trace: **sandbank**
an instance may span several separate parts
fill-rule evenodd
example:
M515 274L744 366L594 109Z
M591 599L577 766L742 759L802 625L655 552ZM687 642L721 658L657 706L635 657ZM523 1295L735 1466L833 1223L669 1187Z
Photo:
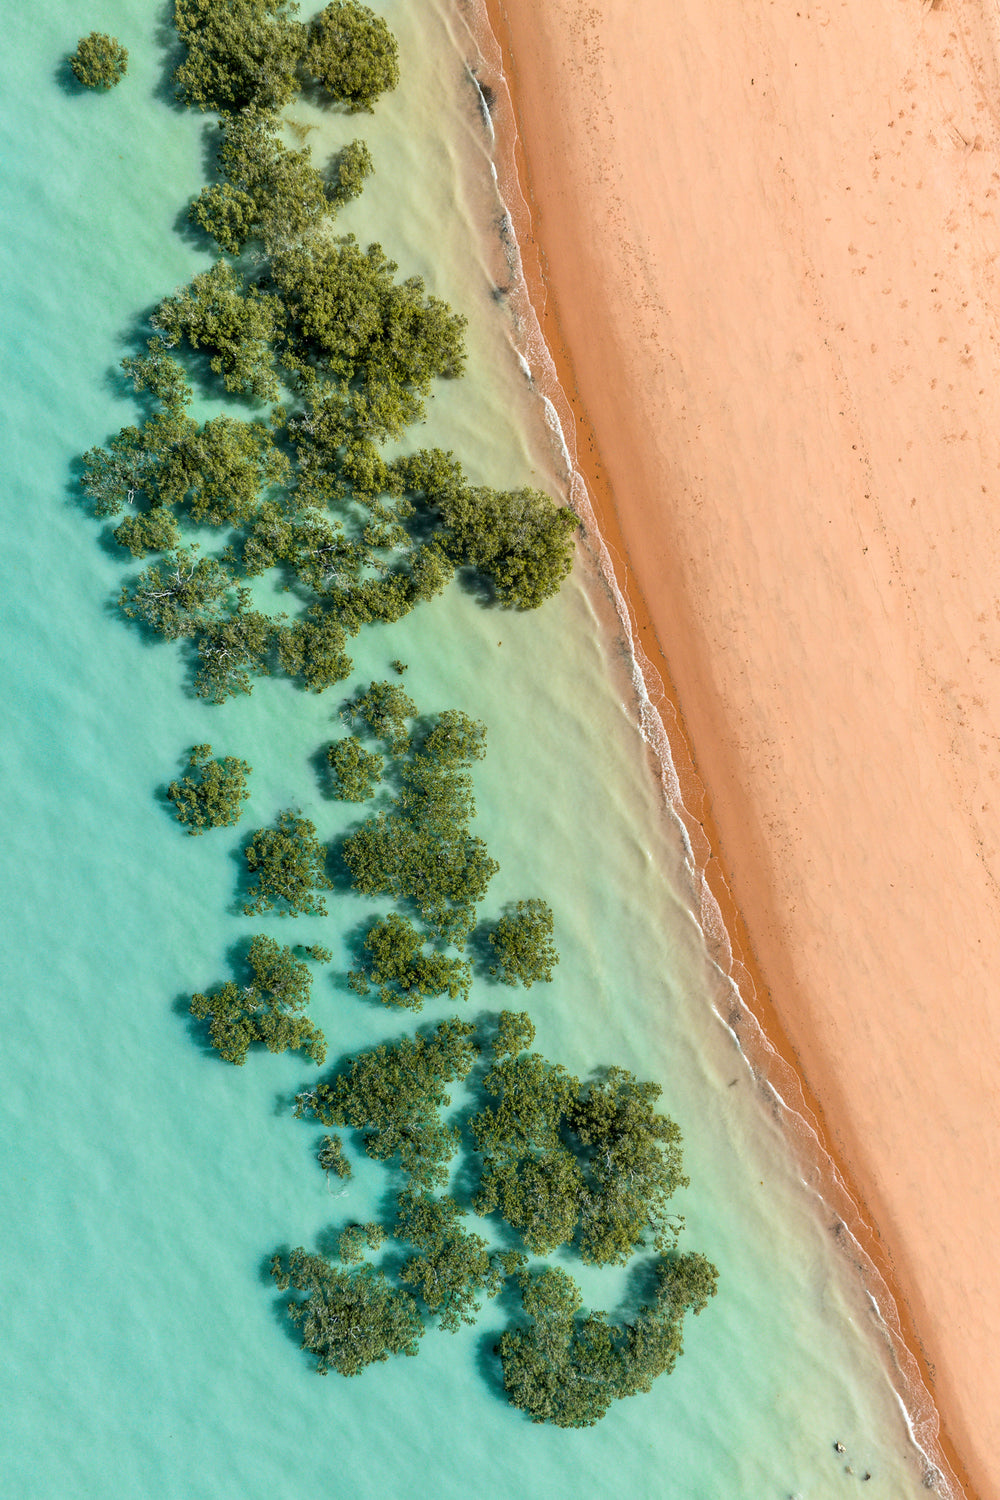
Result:
M866 1223L869 1249L894 1290L902 1326L942 1416L941 1451L969 1495L1000 1493L1000 1211L996 1092L1000 1055L1000 815L993 794L1000 769L1000 543L994 518L1000 481L1000 224L1000 44L975 1L724 6L704 0L487 0L514 100L531 221L522 226L534 299L574 407L580 460L646 653L666 686L665 710L693 823L705 829L708 873L744 965L735 972L778 1049L799 1070L807 1101Z

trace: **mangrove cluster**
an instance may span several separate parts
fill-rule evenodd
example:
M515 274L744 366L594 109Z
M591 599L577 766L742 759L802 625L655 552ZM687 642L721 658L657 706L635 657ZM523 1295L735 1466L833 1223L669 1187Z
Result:
M453 453L406 444L438 381L460 378L465 367L465 318L390 260L380 246L337 231L336 217L362 190L375 165L364 140L351 140L327 162L316 162L286 109L299 94L348 114L365 113L400 80L398 44L384 20L356 0L334 0L305 23L292 0L173 0L181 57L172 80L178 102L206 113L218 170L189 205L188 220L213 262L151 309L142 346L121 363L137 418L83 455L78 472L85 500L131 567L117 604L140 629L186 650L193 693L214 705L250 692L257 680L279 672L317 694L352 678L351 640L363 629L397 621L459 579L493 608L534 610L556 593L571 569L577 518L539 490L475 485ZM678 1127L657 1109L660 1087L613 1066L583 1082L535 1050L529 1015L505 1010L484 1020L453 1017L347 1057L296 1097L294 1114L328 1131L313 1149L324 1174L350 1179L352 1143L400 1178L388 1219L342 1224L333 1257L298 1248L275 1253L271 1272L317 1371L354 1375L394 1354L415 1355L429 1325L456 1332L514 1280L522 1308L495 1348L509 1400L533 1420L583 1427L674 1366L686 1313L699 1313L715 1291L716 1271L701 1254L680 1254L672 1195L685 1184ZM239 907L246 916L324 919L340 885L380 905L356 943L342 989L400 1010L468 999L474 981L526 988L551 980L557 960L553 911L539 896L513 902L490 922L478 915L498 866L475 832L474 769L486 751L486 726L456 708L424 716L398 681L356 685L340 709L344 732L318 754L326 795L360 809L355 825L330 844L299 808L286 808L242 841ZM314 964L332 961L325 946L288 947L260 932L234 946L233 976L189 1000L195 1029L223 1062L241 1067L253 1051L298 1052L320 1067L328 1042L308 1014ZM249 764L197 744L165 795L189 835L238 823L248 794ZM585 1307L567 1270L533 1262L557 1249L596 1266L638 1263L649 1289L613 1318ZM110 88L124 73L128 54L117 40L94 33L80 41L71 68L87 87ZM194 416L196 393L228 408L204 419Z

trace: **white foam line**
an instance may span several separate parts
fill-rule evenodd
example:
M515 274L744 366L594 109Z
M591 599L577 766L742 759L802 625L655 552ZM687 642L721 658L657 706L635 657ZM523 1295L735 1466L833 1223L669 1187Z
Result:
M491 145L495 143L495 132L489 107L482 87L474 70L467 63L467 72L476 90L478 96L482 118L488 134Z
M511 212L495 157L490 156L490 168L504 216L502 237L512 283L518 290L519 333L524 347L513 344L522 370L542 396L546 420L555 438L568 475L568 502L582 520L603 581L612 598L628 650L628 659L640 733L656 755L666 805L680 834L685 861L701 911L687 910L706 936L710 961L743 1024L749 1026L767 1058L782 1062L744 998L731 971L734 961L730 937L719 905L696 858L685 819L688 815L665 726L649 683L658 683L658 702L665 697L657 673L636 639L628 603L620 586L609 549L599 527L587 487L553 396L562 396L570 420L570 410L529 292ZM856 1236L838 1213L865 1283L865 1291L880 1324L895 1365L927 1414L922 1417L913 1411L887 1372L886 1377L902 1412L906 1430L924 1466L924 1484L949 1500L958 1500L958 1492L930 1455L939 1426L936 1409L896 1320L896 1331L870 1286L880 1289L887 1308L897 1309L890 1290ZM712 1002L711 1010L730 1036L753 1079L770 1091L793 1137L804 1132L837 1191L847 1202L854 1203L837 1167L808 1117L793 1107L750 1058L735 1027ZM475 30L466 22L470 43L482 62L479 37L490 37L496 53L489 63L507 94L508 115L514 117L501 53L480 0L474 0ZM512 158L508 164L509 180L529 224L532 217ZM475 72L469 67L487 119L491 146L496 144L493 122ZM836 1212L818 1187L802 1179L805 1187L829 1211Z

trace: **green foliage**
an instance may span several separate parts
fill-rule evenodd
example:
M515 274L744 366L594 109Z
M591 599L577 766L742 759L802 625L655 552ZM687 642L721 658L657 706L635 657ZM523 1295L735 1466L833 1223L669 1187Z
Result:
M352 1175L352 1169L350 1163L343 1153L343 1147L339 1138L327 1135L321 1142L317 1154L317 1158L321 1167L328 1176L331 1171L340 1179L349 1179Z
M401 1281L416 1288L430 1312L439 1316L441 1328L457 1333L462 1324L474 1324L481 1308L480 1296L495 1297L502 1289L508 1275L526 1266L526 1258L514 1251L490 1255L486 1240L461 1228L459 1221L465 1214L451 1197L433 1198L429 1194L406 1192L398 1197L399 1216L395 1231L397 1237L411 1242L419 1253L406 1261L398 1273Z
M181 539L180 531L172 512L165 507L156 507L139 515L126 517L113 531L114 539L134 557L141 557L155 551L167 551L177 547Z
M223 140L217 159L225 180L205 187L191 206L189 218L203 228L228 254L239 255L250 240L262 242L268 254L280 246L297 241L323 222L341 198L337 187L328 188L306 151L289 150L279 139L277 118L251 109L222 122Z
M602 1080L591 1083L570 1108L566 1124L585 1152L588 1182L581 1213L580 1254L585 1261L597 1264L624 1263L651 1231L653 1244L660 1250L675 1243L680 1221L672 1217L667 1204L676 1190L689 1184L682 1170L681 1132L673 1120L656 1112L655 1105L662 1091L654 1082L640 1082L626 1069L611 1067Z
M353 111L370 111L379 95L396 87L399 80L397 44L386 22L356 0L333 0L316 16L310 27L303 67L333 98Z
M537 1422L548 1421L563 1427L591 1426L604 1415L618 1393L619 1364L615 1357L611 1331L602 1312L583 1319L576 1317L583 1301L578 1287L568 1272L547 1266L534 1274L521 1273L523 1309L532 1321L526 1326L514 1326L503 1333L497 1346L509 1401Z
M400 685L384 681L372 682L364 692L359 694L344 707L341 714L345 719L364 722L374 737L385 741L394 754L402 754L409 746L408 721L416 717L417 707Z
M256 879L249 893L250 899L242 909L249 915L271 910L294 916L301 914L326 915L326 904L318 892L333 887L326 871L326 850L317 838L314 824L295 812L287 811L280 814L277 829L258 829L245 849L246 864Z
M355 736L349 736L330 745L327 752L327 758L334 775L336 796L342 800L361 802L371 797L382 776L383 759L379 754L367 751Z
M476 1113L469 1125L485 1163L475 1205L481 1214L497 1211L522 1234L530 1250L543 1254L578 1237L579 1255L590 1264L624 1263L649 1237L659 1250L674 1244L681 1221L670 1214L669 1199L688 1182L682 1171L681 1138L677 1124L654 1110L661 1091L655 1083L638 1081L627 1069L609 1068L604 1078L585 1085L538 1054L515 1051L518 1041L530 1046L531 1029L526 1017L508 1017L501 1017L493 1064L483 1081L484 1091L497 1102Z
M475 908L499 866L489 857L484 842L460 827L440 836L416 826L403 816L381 812L366 822L344 841L343 854L355 890L370 896L388 895L397 900L411 900L432 932L446 942L463 945L475 920Z
M438 759L424 749L403 766L400 777L402 785L398 805L402 813L415 829L447 842L457 834L461 837L476 812L472 780L468 773L457 768L465 763L457 760Z
M281 667L289 676L300 677L309 691L320 692L349 676L353 667L352 659L342 650L346 640L344 629L330 611L314 604L305 615L280 631L278 638L278 654Z
M473 719L460 710L443 710L437 717L433 727L424 740L421 752L423 758L443 772L451 771L483 758L486 753L486 727L484 723Z
M279 299L252 286L247 288L242 276L227 261L219 260L208 270L194 277L188 286L160 303L150 321L169 348L184 339L195 349L203 348L210 354L210 369L221 377L226 390L266 401L276 401L280 393L274 370L273 346L281 331L282 315Z
M162 504L185 504L193 521L218 526L242 526L256 512L262 489L287 482L290 470L288 459L275 445L270 432L262 423L246 423L223 414L205 423L201 429L192 426L164 457L157 473L156 490Z
M488 936L498 961L489 972L511 986L521 984L528 989L536 981L551 982L553 969L559 958L553 939L553 913L545 901L534 899L517 901L514 911L507 910Z
M282 1292L291 1286L305 1297L289 1303L289 1317L302 1331L302 1346L315 1356L317 1373L325 1375L331 1368L345 1376L359 1374L369 1364L387 1359L390 1354L416 1355L423 1328L414 1298L407 1292L393 1291L383 1273L367 1265L352 1273L335 1269L325 1260L296 1247L286 1258L276 1253L271 1264L273 1278Z
M272 527L270 544L273 549L272 562L279 561L293 573L300 584L326 599L335 599L340 585L355 581L366 559L363 549L347 539L339 522L332 522L318 510L308 507L284 518L280 532ZM263 548L264 544L259 532L254 530L253 543L258 548Z
M209 1021L212 1044L226 1062L243 1066L251 1044L263 1043L272 1054L294 1049L303 1051L316 1065L325 1061L326 1047L323 1034L301 1014L308 1004L312 977L308 968L289 947L283 947L264 935L253 938L246 959L252 978L242 986L230 981L212 994L195 993L189 1008L194 1017ZM328 962L331 954L318 947L304 950L317 961Z
M117 515L126 503L132 503L146 491L156 464L155 457L139 428L127 426L111 440L107 449L95 446L82 456L81 484L98 517Z
M498 1017L496 1034L492 1047L493 1056L496 1060L515 1055L530 1048L535 1038L535 1028L526 1012L516 1013L504 1010Z
M197 430L196 424L184 415L183 408L190 395L185 384L178 389L169 390L170 403L144 423L141 429L131 425L124 427L109 443L107 448L94 447L82 456L81 484L98 517L117 515L126 504L132 504L144 496L153 507L164 502L159 487L161 469L177 445L186 442ZM142 380L148 372L132 370L133 379ZM167 390L168 370L163 369L163 388ZM134 362L145 366L149 362L144 360Z
M166 351L162 339L155 337L147 341L148 354L141 356L131 356L121 360L121 368L132 382L134 390L140 394L147 392L169 412L178 413L191 402L192 394L182 365Z
M240 820L243 802L249 798L247 781L252 769L245 761L232 757L214 758L211 745L202 744L192 747L187 764L189 774L170 784L167 794L174 805L176 816L192 836L201 834L208 827L232 826Z
M313 238L309 242L283 250L274 257L271 270L288 315L286 364L298 377L305 392L321 380L326 382L325 397L331 402L338 386L342 422L357 434L379 439L398 436L406 425L420 419L433 377L460 375L464 364L463 333L466 321L433 296L426 296L423 283L417 276L398 284L392 280L397 267L375 243L362 252L352 235L334 240Z
M275 638L275 622L265 614L248 608L244 605L227 618L208 622L199 633L196 644L197 666L195 685L197 696L219 704L238 694L249 694L252 689L252 676L270 675L269 657Z
M507 607L534 608L556 593L572 566L573 538L580 522L570 509L558 507L547 495L530 488L507 493L467 484L460 464L448 453L428 449L396 460L392 467L398 482L441 526L441 544L455 565L472 566L488 579L499 602Z
M185 104L233 115L249 108L272 112L282 109L298 90L296 71L306 43L306 30L294 20L299 7L290 0L175 0L174 17L177 34L186 47L186 57L175 73L177 97Z
M419 1010L425 998L447 994L451 1000L467 999L472 969L467 962L435 952L423 953L423 938L406 919L394 913L373 925L366 936L364 945L370 957L349 978L350 986L359 994L367 994L370 985L375 985L383 1004Z
M338 1245L339 1258L346 1264L356 1264L364 1259L365 1250L378 1251L386 1239L386 1232L382 1225L374 1222L363 1224L354 1224L347 1227L339 1236Z
M446 1084L466 1077L475 1062L476 1048L470 1039L476 1028L453 1018L440 1024L430 1036L405 1037L393 1046L383 1045L353 1056L346 1071L297 1098L295 1112L298 1117L314 1116L328 1127L350 1127L364 1132L364 1148L372 1159L387 1161L399 1154L401 1169L412 1177L415 1187L429 1188L447 1181L447 1164L459 1146L459 1130L442 1122L439 1112L450 1104Z
M128 61L128 51L116 38L93 31L80 39L76 51L69 59L70 66L77 80L86 87L94 89L109 89L117 85L126 74Z
M365 181L374 173L374 164L369 148L363 139L355 139L344 146L333 160L329 196L339 208L362 194Z
M543 492L526 488L512 493L469 487L441 500L437 510L446 528L445 545L454 562L471 565L490 580L501 605L532 610L557 593L572 565L574 535L581 523L569 508L560 508Z
M489 856L483 841L470 835L468 824L475 813L472 783L464 767L485 752L485 727L458 711L442 713L422 745L400 772L401 788L394 810L373 815L344 841L343 854L355 889L370 896L384 895L413 902L430 931L445 941L462 947L474 922L476 906L499 867ZM400 753L411 743L406 723L416 715L416 707L398 684L376 683L344 709L345 717L361 717L375 733ZM401 972L407 968L398 933L393 936Z
M665 1258L657 1264L657 1290L653 1303L641 1306L631 1321L615 1328L602 1311L579 1317L582 1300L577 1284L561 1269L546 1267L535 1273L521 1273L522 1303L531 1323L506 1329L497 1346L510 1403L526 1412L534 1422L547 1421L562 1427L591 1426L603 1417L614 1400L649 1391L655 1378L671 1370L683 1349L682 1328L686 1312L700 1313L716 1290L717 1271L701 1254Z
M192 636L212 622L222 617L235 586L231 573L217 558L197 556L197 548L178 549L145 569L120 594L119 605L125 615L140 622L169 640Z

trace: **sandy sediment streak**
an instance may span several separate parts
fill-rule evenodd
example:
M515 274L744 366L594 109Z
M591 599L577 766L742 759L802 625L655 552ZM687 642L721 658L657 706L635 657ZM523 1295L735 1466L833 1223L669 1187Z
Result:
M833 1158L825 1189L864 1205L854 1228L896 1305L901 1366L921 1442L975 1494L1000 1490L1000 1221L997 1081L1000 1072L1000 815L995 804L1000 726L1000 343L997 335L1000 175L999 41L974 0L792 7L593 0L489 0L526 152L523 238L529 285L575 421L578 457L673 750L688 829L738 956L733 971L776 1051L774 1085L784 1096L791 1063L802 1081L801 1111ZM929 1383L945 1425L920 1409L914 1376Z

